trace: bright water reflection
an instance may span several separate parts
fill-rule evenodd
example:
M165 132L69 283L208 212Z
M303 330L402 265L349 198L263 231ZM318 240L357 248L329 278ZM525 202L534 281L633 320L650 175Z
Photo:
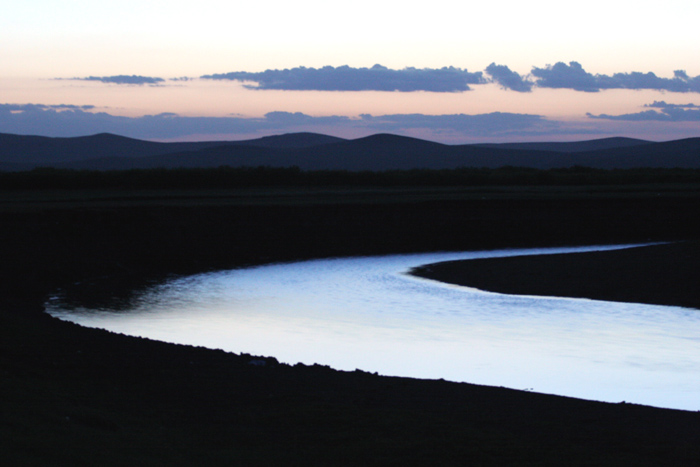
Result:
M700 409L700 313L691 309L573 299L502 295L420 279L404 274L411 267L440 261L495 256L583 251L601 247L479 252L442 253L334 259L271 265L185 277L153 288L137 297L127 310L66 309L58 299L48 304L49 314L84 325L171 342L205 346L239 353L272 356L285 363L318 363L345 370L361 369L382 374L444 379L615 402L624 401L673 408Z

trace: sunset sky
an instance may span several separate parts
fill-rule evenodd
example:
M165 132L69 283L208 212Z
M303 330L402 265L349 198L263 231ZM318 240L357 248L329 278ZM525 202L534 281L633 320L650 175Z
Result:
M303 130L353 138L384 131L449 143L563 140L582 140L610 136L627 136L659 141L700 136L700 41L694 22L700 15L700 3L693 0L668 0L662 4L646 0L591 0L579 3L546 0L457 3L440 0L408 6L402 2L356 0L350 3L305 0L256 2L154 0L148 1L35 0L5 4L0 24L0 132L54 136L76 136L108 132L139 138L164 141L243 139Z

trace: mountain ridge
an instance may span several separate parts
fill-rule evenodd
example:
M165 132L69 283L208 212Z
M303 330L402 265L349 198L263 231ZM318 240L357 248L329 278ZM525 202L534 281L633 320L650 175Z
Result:
M653 142L641 139L622 137L609 137L600 139L570 142L537 142L515 143L497 143L477 144L477 146L486 147L515 149L549 151L558 152L583 152L620 147L624 147L637 146L645 144L653 144Z
M38 167L99 170L117 170L147 168L199 168L225 166L238 167L244 166L297 167L303 170L331 170L368 171L423 169L452 169L460 167L477 167L494 168L510 166L544 169L578 166L607 169L652 168L700 168L700 138L689 138L664 142L654 142L630 138L618 137L573 142L480 144L451 145L387 133L381 133L355 139L346 139L315 133L287 133L248 140L166 143L140 140L107 133L71 138L58 138L5 134L0 133L0 170L10 171L29 170Z

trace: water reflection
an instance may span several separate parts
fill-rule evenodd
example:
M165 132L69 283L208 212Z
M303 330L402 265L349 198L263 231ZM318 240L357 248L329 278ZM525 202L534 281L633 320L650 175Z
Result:
M46 307L52 315L84 325L167 341L275 357L284 363L319 363L345 370L361 369L382 374L444 379L524 389L613 402L623 401L697 410L700 402L700 318L690 309L572 299L502 295L420 279L404 273L412 267L433 262L480 257L584 251L601 247L425 254L309 261L211 273L174 280L139 293L126 310L68 307L57 298Z

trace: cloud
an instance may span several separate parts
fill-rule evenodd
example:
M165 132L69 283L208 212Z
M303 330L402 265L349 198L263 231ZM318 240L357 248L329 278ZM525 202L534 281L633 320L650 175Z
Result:
M91 110L96 107L93 105L81 105L83 106L64 104L53 105L35 104L0 104L0 111L19 112L26 112L52 110L58 111L71 110Z
M374 116L369 114L361 114L358 119L342 116L314 117L302 113L278 112L272 112L265 115L265 123L276 126L295 127L305 126L362 128L374 132L401 132L411 130L429 130L435 132L445 132L458 133L471 136L489 136L507 134L515 132L540 130L545 128L554 129L558 123L550 121L539 115L494 112L494 113L470 115L466 114L451 114L437 115L415 114L395 114Z
M419 129L427 129L439 132L446 131L456 132L471 136L486 136L505 135L525 131L539 131L547 129L554 130L558 123L546 119L539 115L508 113L495 112L491 113L471 115L465 114L432 115L416 114L403 114L376 116L361 115L362 122L375 130L392 132L397 131Z
M78 77L74 78L70 78L70 80L93 81L98 81L103 83L114 84L141 85L147 84L156 85L165 82L164 78L154 77L150 77L134 75L118 75L114 76L99 77L92 76L81 78Z
M531 74L537 78L537 86L545 88L564 88L587 92L596 92L600 90L596 77L585 71L579 63L573 61L568 65L560 61L554 65L548 65L544 68L533 67Z
M692 104L693 103L685 104L670 104L663 101L655 101L651 104L645 104L645 107L655 108L668 109L689 109L700 108L700 105Z
M651 110L641 112L628 114L616 115L602 114L596 115L589 113L586 114L588 118L597 119L613 120L624 121L669 121L668 116L659 112Z
M421 69L411 67L397 70L378 65L368 68L355 68L347 66L336 67L309 68L303 67L279 70L267 70L263 72L234 72L201 76L205 79L228 80L257 83L245 86L251 89L266 90L305 90L328 91L367 91L410 92L417 91L440 92L461 92L470 90L469 84L481 84L485 82L482 72L473 72L453 67L434 69L425 68Z
M299 112L294 112L274 111L265 114L265 119L266 123L283 127L291 126L312 125L320 126L333 125L352 125L355 120L345 116L329 116L315 117Z
M616 73L611 76L598 74L594 75L585 71L578 62L573 61L568 64L561 62L543 68L533 67L531 74L537 78L536 85L542 88L549 88L570 89L587 92L597 92L607 89L656 90L674 92L700 92L700 77L690 78L684 70L675 70L673 78L661 78L651 72L643 73L639 72L623 73Z
M692 77L683 70L675 70L672 78L659 77L652 72L622 72L611 75L589 73L576 60L567 63L560 62L542 67L533 67L529 75L521 75L505 65L492 63L482 72L473 72L453 66L440 68L415 68L391 69L379 64L369 68L356 68L345 65L338 67L327 66L319 68L298 67L289 69L269 69L262 72L251 72L241 71L200 76L201 79L238 81L244 83L244 87L254 90L336 91L433 92L462 92L471 90L470 86L493 82L505 89L520 92L531 92L534 87L544 88L567 89L586 92L597 92L609 89L652 90L685 93L700 93L700 76ZM56 78L85 81L96 81L108 84L157 86L166 83L164 78L133 75L116 75L67 78ZM167 79L171 82L187 82L196 78L182 76Z
M331 128L337 132L345 131L370 133L383 132L401 132L420 129L435 133L446 133L476 137L556 130L558 123L537 115L505 113L495 113L471 115L461 114L444 115L400 114L375 116L366 114L355 117L339 116L312 116L298 112L270 112L261 118L227 117L184 117L171 113L133 117L114 116L103 112L90 112L80 107L58 110L50 106L32 105L0 104L0 127L4 132L53 136L75 136L108 132L137 138L154 139L182 138L191 135L211 135L250 134L252 138L257 134L276 132L301 131L315 131L324 132Z
M126 117L118 117L103 113L88 112L95 107L88 104L84 106L62 105L25 104L0 104L0 128L4 132L22 134L33 134L51 136L75 136L99 133L107 130L103 128L110 128Z
M663 101L655 101L651 104L646 104L645 107L659 110L650 110L634 113L618 115L611 115L605 114L595 115L588 113L587 116L593 119L600 119L624 121L649 121L672 122L700 122L700 106L693 104L669 104Z
M486 73L491 76L492 81L497 83L504 88L519 92L531 92L534 83L530 80L524 78L519 74L511 70L506 65L496 65L495 63L491 63L485 70Z
M601 76L601 81L611 88L634 89L646 89L667 91L674 92L700 92L700 77L690 78L684 70L675 70L673 79L657 77L653 72L643 73L638 72L626 73L616 73L611 78Z

